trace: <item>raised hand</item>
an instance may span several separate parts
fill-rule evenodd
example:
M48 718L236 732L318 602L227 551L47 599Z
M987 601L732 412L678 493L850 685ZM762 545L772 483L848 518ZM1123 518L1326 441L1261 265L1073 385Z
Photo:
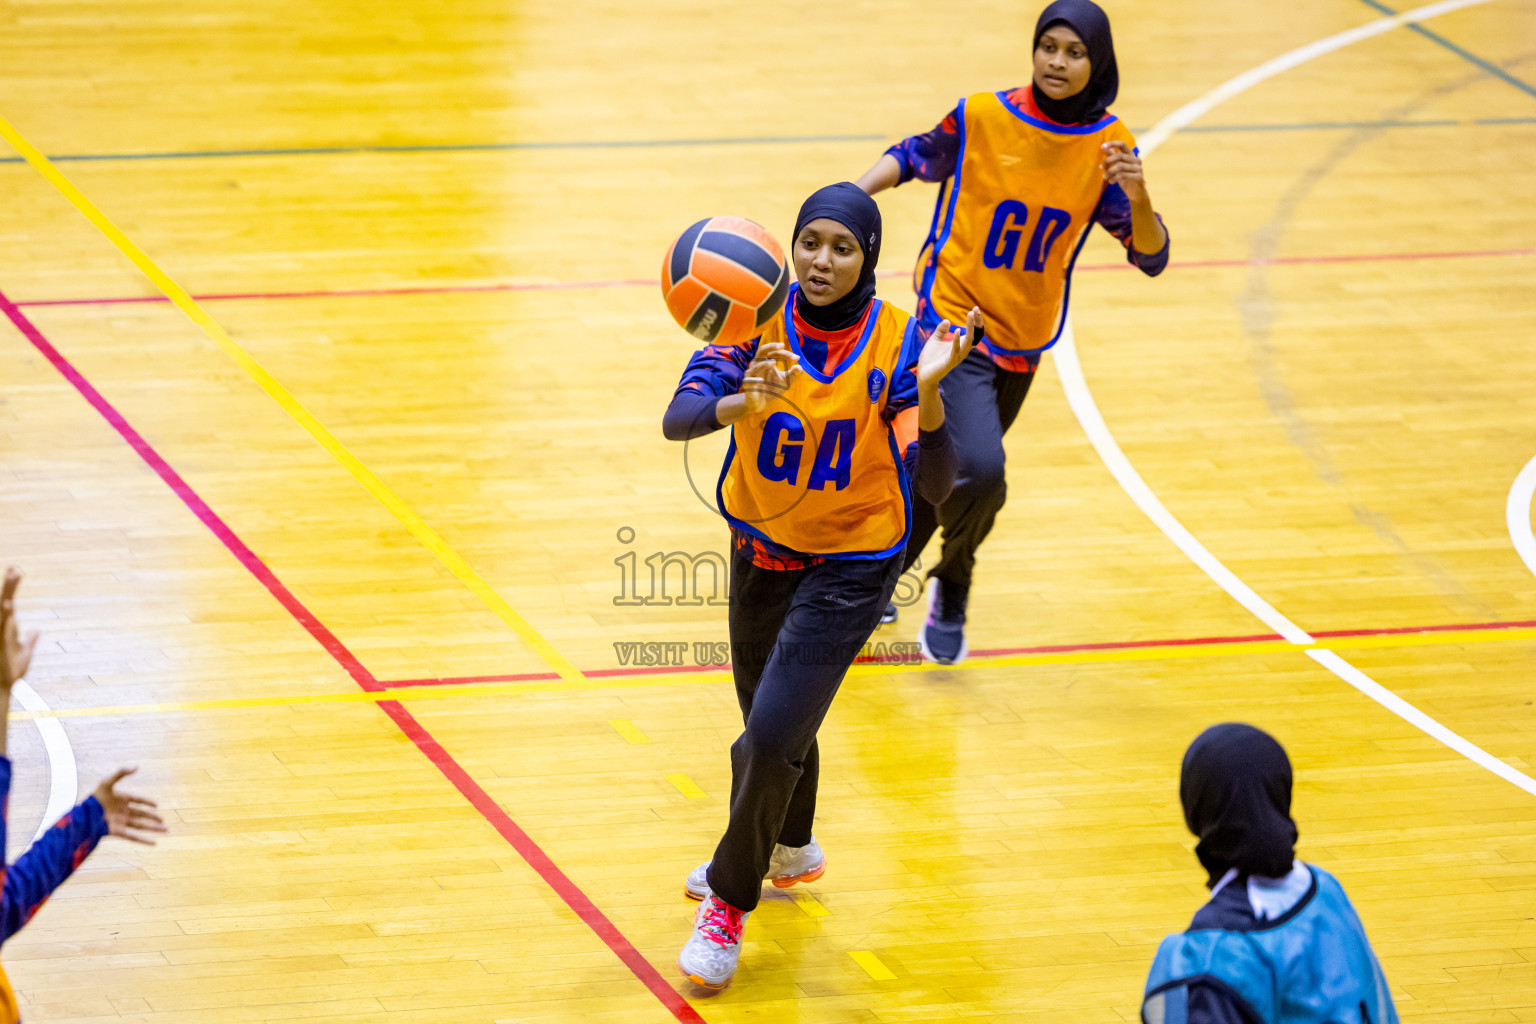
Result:
M963 335L952 331L949 320L942 321L930 336L920 353L916 373L919 389L935 388L946 375L963 361L973 348L978 332L984 327L983 314L974 306L967 316L966 330Z
M15 616L14 597L22 577L20 572L13 567L8 567L0 591L0 687L8 695L12 686L26 675L40 634L33 630L24 640L20 636Z
M1105 182L1119 185L1133 202L1146 198L1146 189L1141 158L1122 141L1110 141L1102 145L1103 159L1101 166Z
M746 372L741 389L747 413L760 412L772 398L782 394L796 376L803 372L796 357L785 343L773 342L760 346ZM779 360L788 361L788 368L781 368Z
M168 831L161 816L153 810L157 805L152 801L135 795L117 792L115 786L125 777L136 772L138 768L120 768L116 773L105 779L95 788L94 795L104 810L110 835L153 846L156 842L141 833L164 833Z

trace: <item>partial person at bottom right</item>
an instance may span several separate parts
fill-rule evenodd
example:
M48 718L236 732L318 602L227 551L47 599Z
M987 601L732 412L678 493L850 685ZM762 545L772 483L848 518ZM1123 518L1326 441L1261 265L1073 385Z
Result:
M1297 830L1290 813L1293 775L1286 751L1272 736L1250 725L1230 723L1209 727L1191 744L1182 763L1180 793L1186 824L1199 841L1195 852L1207 874L1211 896L1183 933L1167 936L1160 945L1147 982L1141 1013L1143 1024L1397 1024L1398 1018L1384 975L1359 918L1339 882L1325 869L1294 859Z

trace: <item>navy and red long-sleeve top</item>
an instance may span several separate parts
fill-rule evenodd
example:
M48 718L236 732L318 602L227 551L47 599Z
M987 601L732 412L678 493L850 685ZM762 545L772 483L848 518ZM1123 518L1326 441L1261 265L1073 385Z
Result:
M8 758L0 756L0 872L3 876L3 893L0 897L0 944L9 939L31 919L54 891L74 872L108 832L104 810L93 795L58 820L12 864L6 865L3 860L12 766Z

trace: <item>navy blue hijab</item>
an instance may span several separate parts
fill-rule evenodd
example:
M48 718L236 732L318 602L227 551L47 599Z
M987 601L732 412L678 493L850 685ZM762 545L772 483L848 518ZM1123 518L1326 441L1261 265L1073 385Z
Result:
M1182 764L1180 792L1186 823L1199 840L1195 853L1209 874L1208 886L1214 886L1229 869L1236 868L1241 876L1283 877L1292 869L1298 832L1290 813L1293 771L1284 749L1272 736L1248 724L1229 723L1209 727L1190 745Z
M827 305L818 306L810 303L801 291L796 291L796 312L811 326L824 331L840 331L852 326L860 320L875 297L875 268L878 261L882 231L881 215L877 203L858 186L848 181L820 188L804 202L795 223L792 245L808 222L823 218L831 219L845 226L857 240L863 254L863 263L859 279L847 295Z
M1042 92L1037 85L1031 84L1033 97L1040 110L1054 122L1069 125L1093 123L1103 118L1118 94L1118 72L1108 15L1093 0L1055 0L1040 14L1034 34L1032 52L1038 48L1042 36L1052 25L1065 24L1084 41L1090 63L1090 78L1081 92L1060 100L1053 99Z

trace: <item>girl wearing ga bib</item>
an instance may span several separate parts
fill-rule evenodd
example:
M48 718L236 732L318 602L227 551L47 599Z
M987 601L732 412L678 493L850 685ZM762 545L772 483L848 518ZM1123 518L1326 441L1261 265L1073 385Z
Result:
M874 200L850 182L818 190L801 207L791 248L797 280L782 311L753 341L738 347L706 346L692 358L663 421L666 437L684 440L730 424L733 436L717 487L718 508L730 525L733 541L728 610L734 679L745 728L731 748L732 786L728 825L711 859L689 873L684 890L702 903L678 964L687 978L708 989L723 989L735 974L745 916L756 907L765 878L782 888L821 877L827 861L812 834L819 770L816 734L846 672L877 625L901 572L914 492L942 502L956 473L938 382L965 358L980 330L979 312L972 311L966 332L921 332L915 319L875 298L874 272L880 248L880 215Z
M1072 266L1094 222L1126 244L1128 261L1150 276L1161 272L1168 260L1169 238L1152 206L1131 132L1107 110L1119 86L1108 16L1090 0L1056 0L1041 14L1035 31L1033 82L1028 88L967 96L936 129L892 146L857 183L872 194L915 178L943 183L917 273L918 317L925 328L976 306L986 315L987 337L946 381L944 401L961 468L951 496L939 505L916 501L905 567L913 565L937 527L943 526L942 556L929 572L929 615L919 634L925 657L942 664L959 663L967 653L964 622L976 555L1006 497L1002 438L1019 412L1043 353L1057 340L1066 316ZM888 607L885 621L895 621L895 607Z

